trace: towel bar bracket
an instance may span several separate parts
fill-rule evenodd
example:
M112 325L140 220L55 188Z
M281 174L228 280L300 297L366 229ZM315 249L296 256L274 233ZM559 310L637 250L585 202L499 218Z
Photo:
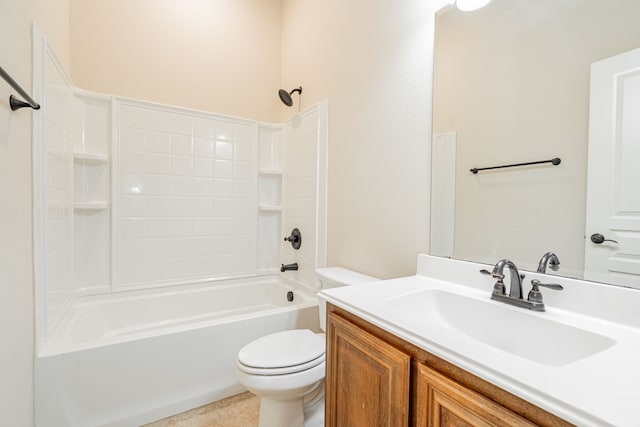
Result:
M16 81L0 66L0 75L12 88L18 92L18 93L25 101L22 100L12 95L10 97L10 107L12 111L15 111L22 108L29 107L35 110L40 109L40 105L32 99Z
M36 103L36 107L32 107L28 102L23 101L12 95L10 97L10 107L12 111L15 111L19 109L29 107L34 109L35 110L39 110L41 105L37 104Z

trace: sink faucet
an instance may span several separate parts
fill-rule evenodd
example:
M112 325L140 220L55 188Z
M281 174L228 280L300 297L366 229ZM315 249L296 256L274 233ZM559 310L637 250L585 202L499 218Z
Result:
M510 287L509 296L513 298L523 299L522 283L522 279L524 279L524 275L521 276L515 264L511 261L507 259L502 259L495 265L491 275L499 280L497 281L502 283L502 294L505 294L503 280L505 276L503 272L505 267L509 268L510 276Z
M538 273L546 273L547 266L556 272L559 268L560 262L558 258L555 253L551 252L546 252L542 257L539 262L537 270Z
M522 281L526 275L519 273L517 268L513 262L507 259L501 259L494 267L492 273L484 269L479 271L484 274L490 275L494 278L498 279L494 286L491 296L491 299L524 308L536 311L545 311L545 307L539 287L545 287L556 290L563 290L562 286L558 284L548 284L542 283L538 280L532 280L532 289L525 301L522 290ZM504 271L505 266L510 272L510 290L507 296L503 280L505 276Z
M294 271L298 270L298 265L297 263L293 263L291 264L286 264L288 265L282 264L281 267L280 272L291 271L289 270Z

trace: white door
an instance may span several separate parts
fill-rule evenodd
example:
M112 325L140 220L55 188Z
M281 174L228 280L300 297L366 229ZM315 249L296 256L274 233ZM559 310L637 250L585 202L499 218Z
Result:
M430 255L449 257L454 257L454 232L455 210L455 185L456 163L456 132L441 134L433 134L432 145L432 166L431 203Z
M585 279L640 288L640 49L636 49L592 64L591 71L588 178L587 187Z

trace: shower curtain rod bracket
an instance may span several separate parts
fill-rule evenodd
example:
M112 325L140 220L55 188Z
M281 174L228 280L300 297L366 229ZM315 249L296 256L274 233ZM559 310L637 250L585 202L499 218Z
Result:
M40 105L36 104L36 107L32 107L31 104L28 103L19 99L13 95L10 95L10 107L12 111L15 111L19 109L28 107L33 109L36 110L40 109Z
M19 84L0 66L0 75L12 88L18 92L22 99L17 98L12 95L11 94L9 102L12 112L22 108L29 107L35 110L39 110L40 106L37 102L33 100Z

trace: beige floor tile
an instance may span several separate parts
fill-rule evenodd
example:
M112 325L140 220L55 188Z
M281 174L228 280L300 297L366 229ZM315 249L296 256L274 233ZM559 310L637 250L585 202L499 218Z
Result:
M203 406L146 425L143 427L255 427L258 425L259 403L259 398L248 392L246 392L235 396Z

